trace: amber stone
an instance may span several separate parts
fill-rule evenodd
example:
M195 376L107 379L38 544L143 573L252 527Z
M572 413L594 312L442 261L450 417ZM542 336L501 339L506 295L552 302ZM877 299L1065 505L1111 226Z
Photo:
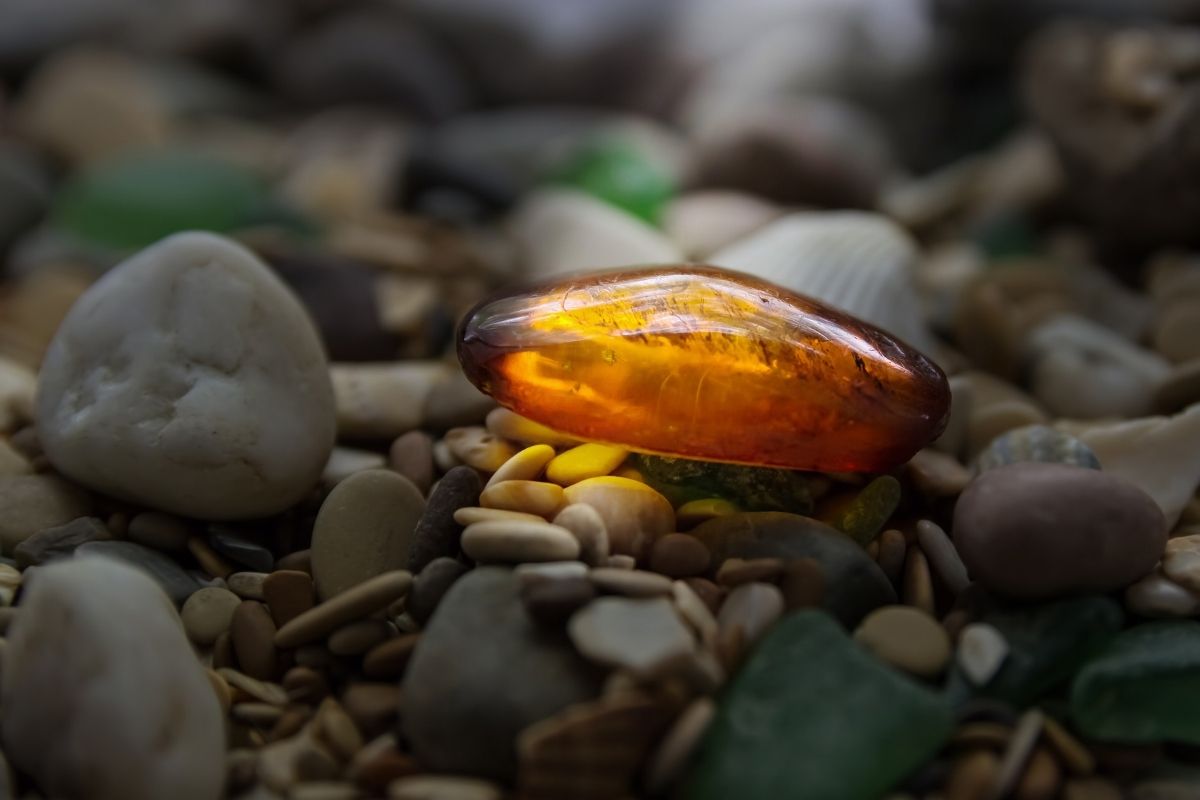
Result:
M540 423L587 440L617 444L642 452L737 463L826 471L883 471L902 463L941 432L947 418L950 396L945 375L929 358L889 334L820 303L742 274L711 267L670 266L577 276L510 292L483 301L466 316L459 329L458 355L469 380L501 404Z

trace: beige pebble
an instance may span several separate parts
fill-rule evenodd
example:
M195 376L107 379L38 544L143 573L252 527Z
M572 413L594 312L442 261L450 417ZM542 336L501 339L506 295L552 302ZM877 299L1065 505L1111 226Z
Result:
M602 566L606 564L610 554L609 538L604 520L594 507L586 503L574 503L561 510L553 519L553 523L569 530L580 544L580 559L586 564L593 566Z
M653 796L662 795L677 781L707 730L715 714L716 706L710 697L700 697L695 700L679 715L650 758L645 781L646 791Z
M508 480L488 486L480 495L480 505L484 507L529 513L547 519L553 517L564 504L564 495L562 487L552 483L527 480Z
M330 652L337 656L348 656L361 655L389 637L394 629L385 620L375 619L365 619L349 623L330 634L326 644Z
M1200 551L1192 549L1184 549L1177 546L1165 553L1160 565L1161 570L1167 578L1185 588L1193 591L1200 592Z
M338 432L343 437L369 439L391 439L419 427L422 423L424 404L434 385L446 373L446 366L438 361L410 361L384 363L332 364L329 371L334 390Z
M378 575L363 582L297 616L279 629L275 636L276 647L291 648L320 639L345 624L368 615L385 607L393 601L406 595L412 584L412 574L403 570L396 570Z
M506 440L490 433L483 427L471 427L453 428L446 432L444 439L451 451L461 462L481 471L491 473L499 469L516 454L516 448Z
M928 562L923 552L917 546L911 545L907 547L902 584L902 596L905 603L915 607L931 615L935 613L935 607L932 580Z
M628 456L628 450L617 446L595 443L584 443L555 456L546 467L546 476L548 480L563 486L569 486L584 480L608 475L621 466Z
M222 556L203 539L198 536L192 536L187 540L186 547L203 571L213 577L226 578L235 571L234 565Z
M478 507L464 507L456 510L453 515L454 519L459 525L466 526L479 522L505 520L511 520L531 522L545 522L544 518L536 515L518 511Z
M447 472L456 466L463 465L460 459L457 458L450 449L447 443L443 440L439 440L434 443L432 452L435 466L442 473Z
M427 774L399 778L388 785L387 800L501 800L503 793L499 786L482 780L468 777L432 775Z
M779 588L769 583L750 582L741 584L732 589L722 604L717 616L718 639L724 642L736 640L740 651L744 651L753 646L782 615L784 608L784 598Z
M604 565L613 569L628 570L632 570L636 568L637 562L633 556L624 554L610 555Z
M519 564L513 572L523 587L539 582L546 581L587 578L589 570L586 564L576 560Z
M287 704L289 700L287 693L281 685L266 681L261 681L232 668L223 667L216 670L219 676L231 687L242 692L260 701L282 706Z
M204 587L192 593L183 604L180 615L186 633L191 641L202 646L211 646L220 634L229 630L235 610L242 601L236 594L224 588Z
M918 492L926 497L935 498L952 497L960 493L971 480L971 472L952 456L937 450L927 448L918 452L904 467L906 474Z
M501 465L490 478L485 486L489 486L509 480L537 480L542 474L546 466L555 456L555 450L548 445L539 444L530 446L516 453Z
M18 569L6 564L0 564L0 607L7 607L11 606L23 582L23 573Z
M988 748L998 752L1003 750L1007 745L1012 734L1011 726L1003 723L990 721L971 721L962 724L956 729L951 739L951 744L958 748Z
M1192 616L1200 612L1200 596L1172 581L1157 571L1145 576L1127 587L1124 594L1125 604L1130 611L1143 616L1155 618L1180 618Z
M630 479L610 476L585 479L567 488L564 493L566 504L586 503L594 507L604 521L611 552L630 555L641 560L652 542L661 536L674 531L675 519L673 507L661 494L646 485Z
M592 583L602 592L633 597L669 596L673 594L673 585L670 578L653 572L634 569L622 569L610 567L598 567L590 570L588 576Z
M11 555L18 544L41 530L59 526L90 513L93 504L87 492L59 477L46 474L0 476L0 546L4 553Z
M329 491L351 476L363 471L386 468L387 464L386 458L378 452L340 446L334 446L321 474L321 487Z
M137 543L160 550L178 552L185 550L192 531L187 522L176 516L160 512L142 512L133 516L129 523L128 538Z
M712 611L687 581L675 580L672 586L672 595L675 606L681 617L692 627L702 644L707 648L713 648L718 634L718 624Z
M333 781L314 781L297 784L290 789L288 795L288 800L357 800L363 796L357 786L351 782Z
M264 600L263 586L268 574L261 572L244 572L231 573L226 579L226 587L243 599Z
M1036 708L1025 711L1021 716L1007 743L1001 762L1000 768L993 783L989 799L994 800L1008 796L1017 785L1025 771L1042 731L1044 714Z
M400 687L393 683L371 682L352 682L346 687L340 698L343 706L365 737L372 738L394 727L400 707Z
M730 587L752 582L773 582L779 579L783 574L785 563L781 558L770 557L750 559L729 558L722 562L717 571L715 578L717 583L722 586Z
M673 578L679 578L703 575L708 572L711 560L711 554L705 544L695 537L680 533L672 533L661 537L652 544L649 554L649 566L654 571Z
M996 628L986 623L978 622L968 624L960 631L955 660L974 686L985 687L1000 669L1009 653L1008 643Z
M882 532L876 540L879 544L879 552L876 561L895 588L899 589L902 585L904 565L906 558L907 542L903 533L894 529L889 529Z
M572 446L580 441L575 437L559 432L521 416L505 408L497 408L488 413L485 423L487 430L496 436L509 440L530 444L544 444L556 447L563 446Z
M951 657L951 643L947 633L932 616L914 607L894 605L880 608L867 615L854 633L854 638L883 660L911 674L925 678L934 678L942 672Z
M232 614L230 633L239 666L244 673L259 680L270 680L274 678L278 669L278 657L274 642L276 627L269 610L263 603L243 599Z
M972 458L980 452L997 437L1011 430L1029 425L1044 424L1047 420L1046 415L1032 402L1014 399L997 402L972 411L967 428L968 453Z
M600 597L574 613L568 623L568 632L572 641L583 656L601 665L628 670L644 679L651 679L671 668L695 649L694 639L669 600L660 597L650 598Z
M326 697L319 706L313 720L313 732L316 738L327 746L343 761L348 761L365 745L362 735L349 715L337 700L331 697Z
M942 528L928 519L918 521L916 528L918 542L930 565L953 595L961 593L970 583L967 570L949 537Z
M464 529L461 539L461 547L470 558L483 562L498 562L517 563L529 561L558 561L575 559L579 553L579 544L567 529L545 522L503 521L478 522Z

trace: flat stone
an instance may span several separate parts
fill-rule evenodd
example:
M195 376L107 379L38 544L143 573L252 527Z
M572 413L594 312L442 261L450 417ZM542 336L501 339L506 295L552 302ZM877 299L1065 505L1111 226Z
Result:
M183 605L180 615L186 633L191 641L200 646L211 646L221 634L229 630L235 611L243 600L227 589L216 587L204 587L193 593Z
M548 523L528 523L520 521L499 520L472 524L464 530L461 542L463 550L469 557L482 562L503 562L514 563L530 561L556 561L572 559L578 557L580 549L578 541L564 528Z
M564 492L565 504L585 503L593 507L604 521L611 552L641 558L647 553L650 545L658 538L674 531L675 522L673 506L662 495L645 484L631 479L611 476L586 479L568 487Z
M188 232L166 238L122 263L86 293L62 322L42 365L39 381L38 433L47 456L63 473L106 494L186 516L209 519L253 518L280 512L298 502L316 483L332 447L335 433L333 398L320 338L302 307L270 270L245 248L213 233Z
M207 542L216 551L231 561L259 572L271 572L275 565L275 558L269 549L259 542L247 536L243 535L224 525L213 525L209 527Z
M521 594L527 610L531 617L541 623L562 626L577 611L592 601L598 595L595 585L585 577L570 577L550 580L543 580L530 583L522 587Z
M75 551L76 556L94 555L116 559L136 568L153 578L177 606L183 603L191 594L203 585L181 567L176 560L156 550L129 541L93 541L80 545Z
M588 577L597 588L603 592L631 597L643 597L670 596L673 591L671 579L657 573L634 569L622 569L610 567L598 567L590 570Z
M541 481L523 480L510 480L490 485L482 491L479 500L481 506L529 513L548 519L564 506L564 493L562 488L556 484Z
M466 526L478 522L502 520L513 520L529 522L545 522L544 518L536 515L523 512L481 507L468 506L455 510L453 519L461 526Z
M40 567L23 600L21 613L8 631L0 696L5 710L2 722L3 749L15 768L32 778L46 795L68 799L124 800L170 797L182 800L215 800L222 796L225 773L225 739L223 714L207 675L197 660L176 615L154 582L138 571L109 559L81 557Z
M42 530L63 525L77 518L87 516L92 510L91 500L87 492L57 476L41 474L0 477L0 546L5 554L12 554L19 543Z
M509 782L516 774L515 739L524 728L569 706L595 697L599 691L599 675L574 651L564 633L533 624L519 597L519 582L511 571L497 566L478 568L456 582L431 620L409 664L401 688L405 700L401 726L419 761L431 771L482 776Z
M489 487L498 483L509 480L527 480L532 481L540 478L547 465L555 458L555 450L548 445L536 444L525 448L516 453L495 471L486 483Z
M456 559L440 557L429 562L416 576L406 601L406 610L418 624L426 625L442 599L456 581L469 571L468 567Z
M737 642L737 651L743 651L754 645L782 616L785 605L783 594L778 587L768 583L750 582L739 585L732 590L721 605L717 618L719 640L723 642Z
M233 646L241 671L252 678L268 681L276 677L279 661L274 641L276 626L266 605L257 601L243 600L236 608L232 617L230 631Z
M653 678L686 657L694 650L694 640L669 600L660 598L638 598L600 597L572 615L567 628L572 641L581 654L600 665L628 670L645 678Z
M460 550L459 542L465 522L457 521L456 514L460 509L477 505L482 488L482 483L477 472L469 467L461 466L452 468L440 480L429 496L425 509L413 533L412 544L409 552L408 569L416 574L435 558L443 557L456 558Z
M54 559L69 556L79 545L92 541L108 540L112 538L107 528L100 519L93 517L81 517L62 525L41 530L17 545L13 552L17 565L22 569L30 566L42 564Z
M321 479L321 485L325 490L330 490L352 475L366 470L387 468L387 461L383 455L374 451L339 446L335 446L322 472Z
M281 627L312 608L315 602L315 595L312 577L307 573L295 570L278 570L267 575L261 583L261 593L276 626Z
M406 595L412 584L412 575L406 571L398 570L377 575L306 611L279 628L275 636L275 646L281 648L293 648L322 638L343 625L368 615L387 606L392 602Z
M409 562L415 529L425 509L425 499L412 483L399 474L384 470L368 470L351 476L337 486L325 500L314 524L311 549L314 584L320 598L328 599L376 575L405 567Z
M561 510L553 519L553 523L569 530L580 544L580 559L586 564L596 567L607 564L610 553L610 544L605 521L593 507L586 503L574 503Z
M228 589L243 599L264 600L264 586L268 573L248 572L234 572L226 578L226 585Z
M649 555L649 565L652 570L673 578L691 577L707 573L711 563L711 555L703 542L689 535L672 533L664 536L656 540L651 547Z
M428 493L434 482L433 440L430 435L422 431L409 431L396 439L389 448L388 459L389 467L409 479L424 495Z
M919 610L908 606L885 606L870 613L855 631L855 639L884 661L909 673L924 678L936 678L942 671L951 658L951 644L949 635L934 618Z

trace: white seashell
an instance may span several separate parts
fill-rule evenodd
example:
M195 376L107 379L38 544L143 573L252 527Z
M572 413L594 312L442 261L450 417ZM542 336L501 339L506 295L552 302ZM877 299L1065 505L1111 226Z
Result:
M880 215L863 212L803 212L789 215L712 255L711 263L751 274L798 293L814 297L889 332L928 353L935 345L924 318L914 284L915 244L903 230Z

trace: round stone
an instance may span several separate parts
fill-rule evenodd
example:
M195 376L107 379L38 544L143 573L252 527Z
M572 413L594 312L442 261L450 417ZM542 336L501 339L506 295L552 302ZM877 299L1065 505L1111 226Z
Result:
M396 473L385 470L369 470L353 474L335 487L322 505L314 526L311 545L313 577L319 597L327 599L375 575L407 566L415 529L425 509L425 500L411 481Z
M197 232L174 235L144 250L110 271L77 302L61 325L45 357L40 374L37 417L39 438L49 459L63 474L109 495L186 516L215 520L259 517L277 513L297 503L318 480L331 451L335 434L333 395L321 341L304 309L267 267L242 246L217 235Z
M1037 599L1094 591L1105 592L1124 587L1151 571L1164 550L1168 530L1161 510L1147 494L1120 478L1101 471L1060 464L1022 462L992 469L976 478L960 497L954 513L953 541L973 580L992 591L1013 597Z
M905 671L923 678L934 678L942 672L951 657L951 643L946 631L933 617L913 607L893 605L880 608L867 615L854 633L856 639L883 660Z
M711 563L711 555L704 543L687 534L671 533L656 540L650 548L649 565L652 570L674 578L698 576L707 573Z
M563 492L566 504L585 503L593 507L604 521L611 552L641 558L654 540L674 531L675 523L674 509L663 495L643 483L627 478L605 476L584 480L569 487Z
M567 628L571 639L580 653L589 659L606 666L626 669L649 679L694 650L693 637L676 612L671 601L663 598L631 598L603 597L590 603L571 617Z
M216 587L205 587L191 594L185 602L180 613L184 629L191 641L202 646L211 646L219 635L229 630L235 611L242 601L240 597L227 589Z
M567 529L548 523L530 523L519 521L493 521L472 524L464 530L462 538L462 550L470 557L478 561L516 563L530 561L556 561L576 559L580 551L579 543Z

